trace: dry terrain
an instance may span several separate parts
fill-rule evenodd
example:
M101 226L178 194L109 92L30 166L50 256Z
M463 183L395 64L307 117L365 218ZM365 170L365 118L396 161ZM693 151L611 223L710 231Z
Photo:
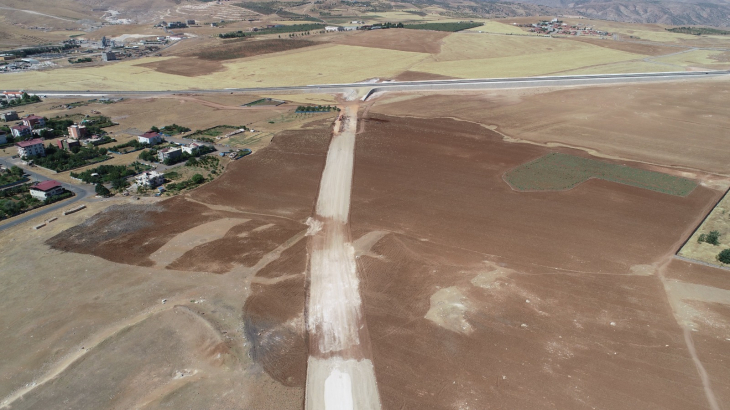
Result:
M362 120L355 140L351 206L346 208L347 174L323 173L328 162L347 168L346 147L334 143L327 159L333 125L331 119L311 122L304 128L279 132L269 146L228 166L223 176L182 196L160 201L115 200L98 203L35 232L27 223L4 234L2 300L5 356L0 394L16 408L42 408L64 399L74 408L201 406L211 408L303 408L307 371L331 375L333 385L346 386L346 373L358 378L370 357L383 408L585 408L707 409L709 400L730 403L730 380L726 372L730 284L721 270L672 258L677 250L723 194L728 182L700 171L679 173L672 162L637 145L636 155L621 160L600 152L523 141L532 138L528 126L508 136L477 123L478 118L421 118L440 106L449 117L471 105L498 118L532 100L567 93L577 99L591 90L602 102L606 122L629 111L643 114L662 113L662 107L625 101L623 93L594 88L521 95L515 92L481 96L394 96L376 101ZM330 242L355 263L365 329L353 330L366 349L341 361L327 352L343 339L307 338L307 311L308 268L317 254ZM684 176L704 183L685 196L677 196L593 178L565 191L517 193L503 179L506 172L553 151L624 166ZM657 86L635 87L634 100L653 92L660 104L664 97ZM685 162L700 162L705 153L685 150ZM707 161L705 172L724 172L720 161ZM329 202L318 205L317 191L335 194ZM706 125L702 133L708 144L719 144ZM565 145L572 143L567 132L550 139ZM691 92L691 83L679 83L679 92ZM564 123L581 123L580 113ZM237 96L228 96L219 103L231 104ZM204 110L207 97L194 104ZM153 103L182 104L173 99ZM27 259L28 251L44 257Z
M730 98L730 83L725 80L713 81L691 81L668 84L651 84L547 90L510 90L479 93L462 93L450 95L387 95L376 103L371 112L427 118L449 117L477 123L499 132L505 140L548 146L567 146L579 148L602 157L627 159L676 167L690 177L707 172L717 174L717 178L726 178L730 171L724 153L730 150L726 136L730 127L724 114ZM712 183L712 177L706 175L706 183Z
M720 252L725 249L730 248L730 215L728 211L730 207L730 195L726 194L698 228L696 232L689 238L687 242L678 253L679 256L710 264L730 268L730 265L718 261L717 257ZM705 237L713 231L717 231L719 236L717 245L703 241L698 241L703 234Z

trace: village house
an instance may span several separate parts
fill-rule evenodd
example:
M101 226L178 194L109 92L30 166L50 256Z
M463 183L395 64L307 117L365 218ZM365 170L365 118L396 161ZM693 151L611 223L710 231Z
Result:
M106 51L101 53L102 61L106 62L116 60L116 55L114 52L110 51Z
M19 117L16 111L8 111L1 114L0 115L0 119L7 122L8 121L18 120L20 118Z
M140 143L147 144L152 145L150 146L156 145L162 142L162 137L159 133L153 132L147 132L137 137Z
M164 183L164 176L156 171L148 171L140 174L135 177L136 183L138 187L146 187L153 188L160 185Z
M182 146L182 152L191 155L195 155L198 151L202 144L194 143L195 142L191 143L192 144Z
M40 200L44 201L54 196L62 194L65 190L58 181L52 180L49 180L41 182L35 184L30 187L30 192L31 196Z
M18 138L29 136L32 134L32 130L30 127L23 125L20 125L16 126L10 127L11 133L13 137Z
M57 140L57 144L60 149L71 150L71 148L76 147L80 147L80 143L77 139L67 138L66 139L62 139L58 141Z
M37 138L25 141L20 141L14 144L18 150L18 154L21 158L25 157L40 156L45 156L45 150L42 139Z
M342 28L338 26L326 26L325 28L325 32L337 32L342 30Z
M158 152L158 158L159 162L163 162L169 159L172 160L182 157L182 148L164 148Z
M68 127L68 129L69 137L72 139L79 140L83 139L87 137L87 130L86 126L82 125L74 124Z
M0 131L0 144L6 144L7 142L7 133L3 131Z
M34 115L29 116L22 119L23 125L33 128L38 127L44 127L45 125L45 119L42 117Z

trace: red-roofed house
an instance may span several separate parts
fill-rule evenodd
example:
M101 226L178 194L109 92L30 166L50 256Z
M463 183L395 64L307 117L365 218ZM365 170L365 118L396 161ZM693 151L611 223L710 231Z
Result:
M23 93L19 91L18 92L8 91L4 91L2 94L4 98L8 101L12 99L21 99Z
M30 187L30 193L33 197L44 201L49 198L53 196L62 194L64 191L64 189L58 181L52 180L49 180L41 182L35 184Z
M18 154L22 159L22 157L41 156L45 156L45 150L42 139L37 138L29 140L16 142L15 145L18 149Z
M36 126L41 127L45 126L45 119L42 117L34 115L30 115L30 116L23 118L22 121L24 125L32 128Z
M159 133L155 132L147 132L137 137L138 141L143 144L156 145L162 142L162 137Z
M33 130L29 127L24 125L18 125L20 126L16 126L10 127L11 133L14 137L19 138L31 135Z

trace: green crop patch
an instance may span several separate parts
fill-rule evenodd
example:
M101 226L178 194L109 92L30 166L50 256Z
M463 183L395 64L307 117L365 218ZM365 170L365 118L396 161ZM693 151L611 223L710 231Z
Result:
M698 185L691 180L658 172L646 170L560 153L551 153L532 161L521 165L505 173L505 180L515 189L521 191L551 191L568 190L592 178L596 178L663 193L678 196L686 196Z

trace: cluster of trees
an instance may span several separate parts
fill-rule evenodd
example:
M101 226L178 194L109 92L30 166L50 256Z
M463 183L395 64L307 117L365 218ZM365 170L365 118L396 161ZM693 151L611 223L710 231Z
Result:
M70 175L75 178L81 179L83 182L93 184L105 182L110 182L114 183L115 180L124 179L130 176L135 175L150 168L136 161L128 165L101 165L95 168L84 171L80 173L71 173Z
M109 150L113 152L122 152L123 148L131 147L135 149L131 152L141 149L148 148L150 145L146 143L142 143L135 139L133 139L126 143L121 144L110 147Z
M10 184L22 179L24 172L21 168L16 166L12 166L12 167L8 169L4 172L0 174L0 185L5 185Z
M5 100L0 101L0 106L7 107L15 107L34 103L41 102L41 98L36 95L30 95L25 92L23 92L20 99L12 99L6 102Z
M29 194L30 183L22 185L10 188L0 191L0 214L0 218L6 218L14 216L26 211L40 204L41 202Z
M152 132L160 132L166 135L172 136L175 135L191 131L191 129L186 127L177 125L173 123L173 124L165 126L160 129L156 127L152 127Z
M338 107L331 106L329 105L325 106L321 105L315 106L298 106L296 110L297 113L313 113L320 112L341 111Z
M172 191L179 191L185 189L194 187L201 184L205 181L205 177L200 174L194 174L190 179L177 183L167 183L165 186L167 190Z
M430 30L434 31L438 31L455 32L477 27L483 25L483 23L473 22L447 22L443 23L432 23L410 24L404 26L404 28L409 29Z
M698 238L698 243L706 243L717 246L719 245L719 238L721 235L718 231L714 230L707 234L701 234Z
M93 59L89 57L84 57L86 58L79 58L75 60L71 59L67 60L72 64L85 63L92 62L93 60Z
M224 33L219 33L218 37L223 39L236 38L241 38L246 37L246 34L242 31L238 30L240 31L236 31Z
M697 27L676 27L674 28L667 28L666 30L670 32L700 36L701 35L730 35L730 31L717 29L713 28Z
M73 117L66 116L62 117L57 116L46 120L45 130L41 133L41 138L50 139L68 135L68 128L75 123ZM109 117L104 116L100 116L88 117L81 121L86 126L87 132L91 135L98 135L102 136L107 133L102 129L108 127L115 125Z
M51 46L42 46L19 49L3 51L0 51L0 54L10 54L20 58L30 55L48 53L59 53L68 50L81 47L80 46L71 41L66 43L65 41L63 45Z
M74 147L71 152L59 148L49 143L45 150L46 157L37 156L31 157L35 164L40 166L60 172L80 167L104 158L106 158L107 151L105 148L89 147Z

